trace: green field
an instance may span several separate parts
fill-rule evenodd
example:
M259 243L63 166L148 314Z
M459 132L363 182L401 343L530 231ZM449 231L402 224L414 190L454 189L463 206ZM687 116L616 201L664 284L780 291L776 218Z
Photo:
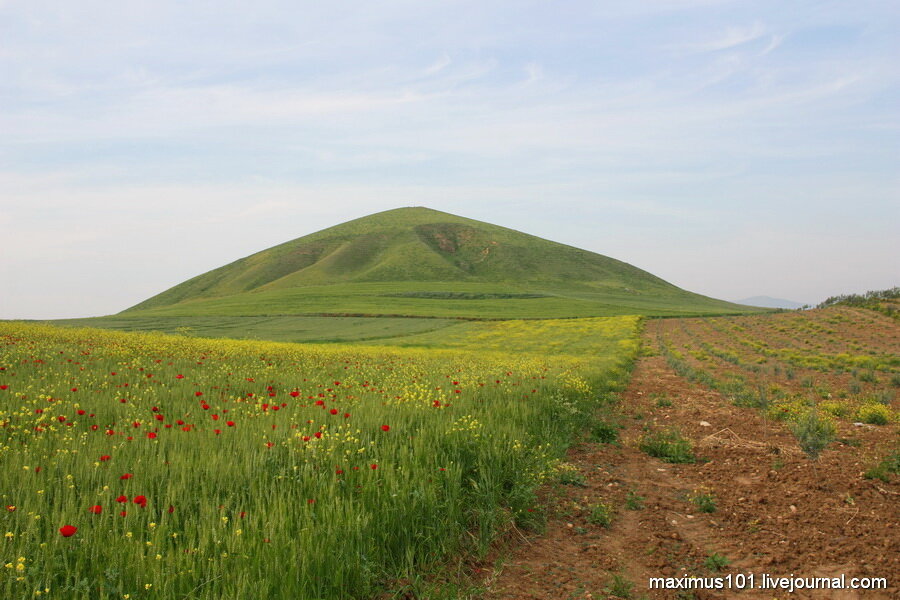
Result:
M145 316L119 315L115 316L47 321L48 324L69 327L90 327L126 331L152 331L196 337L266 340L284 342L343 342L397 337L440 329L460 322L454 319L418 318L298 317L235 316L231 317L201 316Z
M365 344L389 345L412 348L470 350L520 354L526 353L549 356L567 355L584 360L596 360L601 363L623 352L629 354L632 342L632 331L637 321L636 317L596 318L524 321L520 320L463 322L455 324L440 330L384 339Z
M431 349L348 345L305 345L205 339L0 322L0 506L0 535L4 535L0 597L77 600L266 598L287 600L390 597L455 598L454 587L441 579L470 557L484 557L495 538L513 528L539 527L543 517L536 490L555 471L575 432L593 423L597 412L624 383L638 348L639 318L459 324L443 345L426 337L415 340ZM552 349L553 339L577 346Z
M151 317L163 316L320 315L397 315L426 317L507 318L555 318L609 316L636 314L651 316L685 316L731 314L761 311L689 294L676 288L647 291L641 293L571 284L567 289L534 286L530 287L472 282L386 282L322 285L250 292L210 299L195 299L167 306L142 310L130 310L120 315ZM456 299L448 297L397 296L402 293L471 293L474 299ZM542 296L526 298L479 298L478 295L525 294L538 294Z

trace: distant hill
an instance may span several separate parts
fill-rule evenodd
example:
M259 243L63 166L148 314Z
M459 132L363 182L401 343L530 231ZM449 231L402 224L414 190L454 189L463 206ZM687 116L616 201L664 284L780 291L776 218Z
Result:
M756 296L735 301L737 304L741 304L751 306L769 308L796 309L801 308L803 304L789 300L764 296Z
M287 315L336 314L479 317L493 318L595 316L623 314L673 315L747 312L747 308L688 292L625 262L495 225L421 207L390 210L363 217L275 246L185 281L121 313L156 315Z

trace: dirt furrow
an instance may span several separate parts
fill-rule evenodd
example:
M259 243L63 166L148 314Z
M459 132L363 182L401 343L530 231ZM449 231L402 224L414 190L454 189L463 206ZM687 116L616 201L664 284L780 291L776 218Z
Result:
M628 388L622 395L623 427L618 444L584 443L572 448L567 460L578 471L565 478L544 534L532 536L495 569L485 600L513 599L530 600L604 598L716 599L720 598L867 599L877 600L900 597L897 578L900 568L900 486L861 478L878 433L846 426L839 432L845 443L833 443L815 464L802 453L787 428L752 409L736 407L720 394L691 383L676 375L659 355L639 360ZM814 592L777 590L649 590L649 577L723 577L753 574L758 585L764 574L776 577L887 577L892 588L880 591L818 590ZM637 449L643 435L666 429L675 429L692 442L697 461L691 464L668 464ZM597 505L613 508L609 527L597 520Z

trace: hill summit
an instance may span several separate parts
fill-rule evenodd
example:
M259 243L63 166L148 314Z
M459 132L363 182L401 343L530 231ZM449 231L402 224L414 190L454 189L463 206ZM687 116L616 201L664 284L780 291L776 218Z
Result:
M329 314L397 314L423 316L502 317L600 316L606 314L685 314L735 312L745 308L687 292L629 264L605 256L494 225L422 207L409 207L390 210L359 218L286 242L197 276L144 301L126 311L176 315Z

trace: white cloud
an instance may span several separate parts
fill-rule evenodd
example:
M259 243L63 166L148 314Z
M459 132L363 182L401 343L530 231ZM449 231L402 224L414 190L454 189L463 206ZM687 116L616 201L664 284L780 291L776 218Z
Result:
M424 70L424 75L433 75L443 70L447 67L452 64L452 60L447 53L443 53L438 59Z
M530 62L525 65L525 70L527 77L524 84L531 84L537 82L543 78L543 70L540 64L534 62Z
M734 48L759 39L769 34L768 28L761 22L755 22L749 25L728 27L710 39L694 42L683 43L676 47L694 52L716 52Z

